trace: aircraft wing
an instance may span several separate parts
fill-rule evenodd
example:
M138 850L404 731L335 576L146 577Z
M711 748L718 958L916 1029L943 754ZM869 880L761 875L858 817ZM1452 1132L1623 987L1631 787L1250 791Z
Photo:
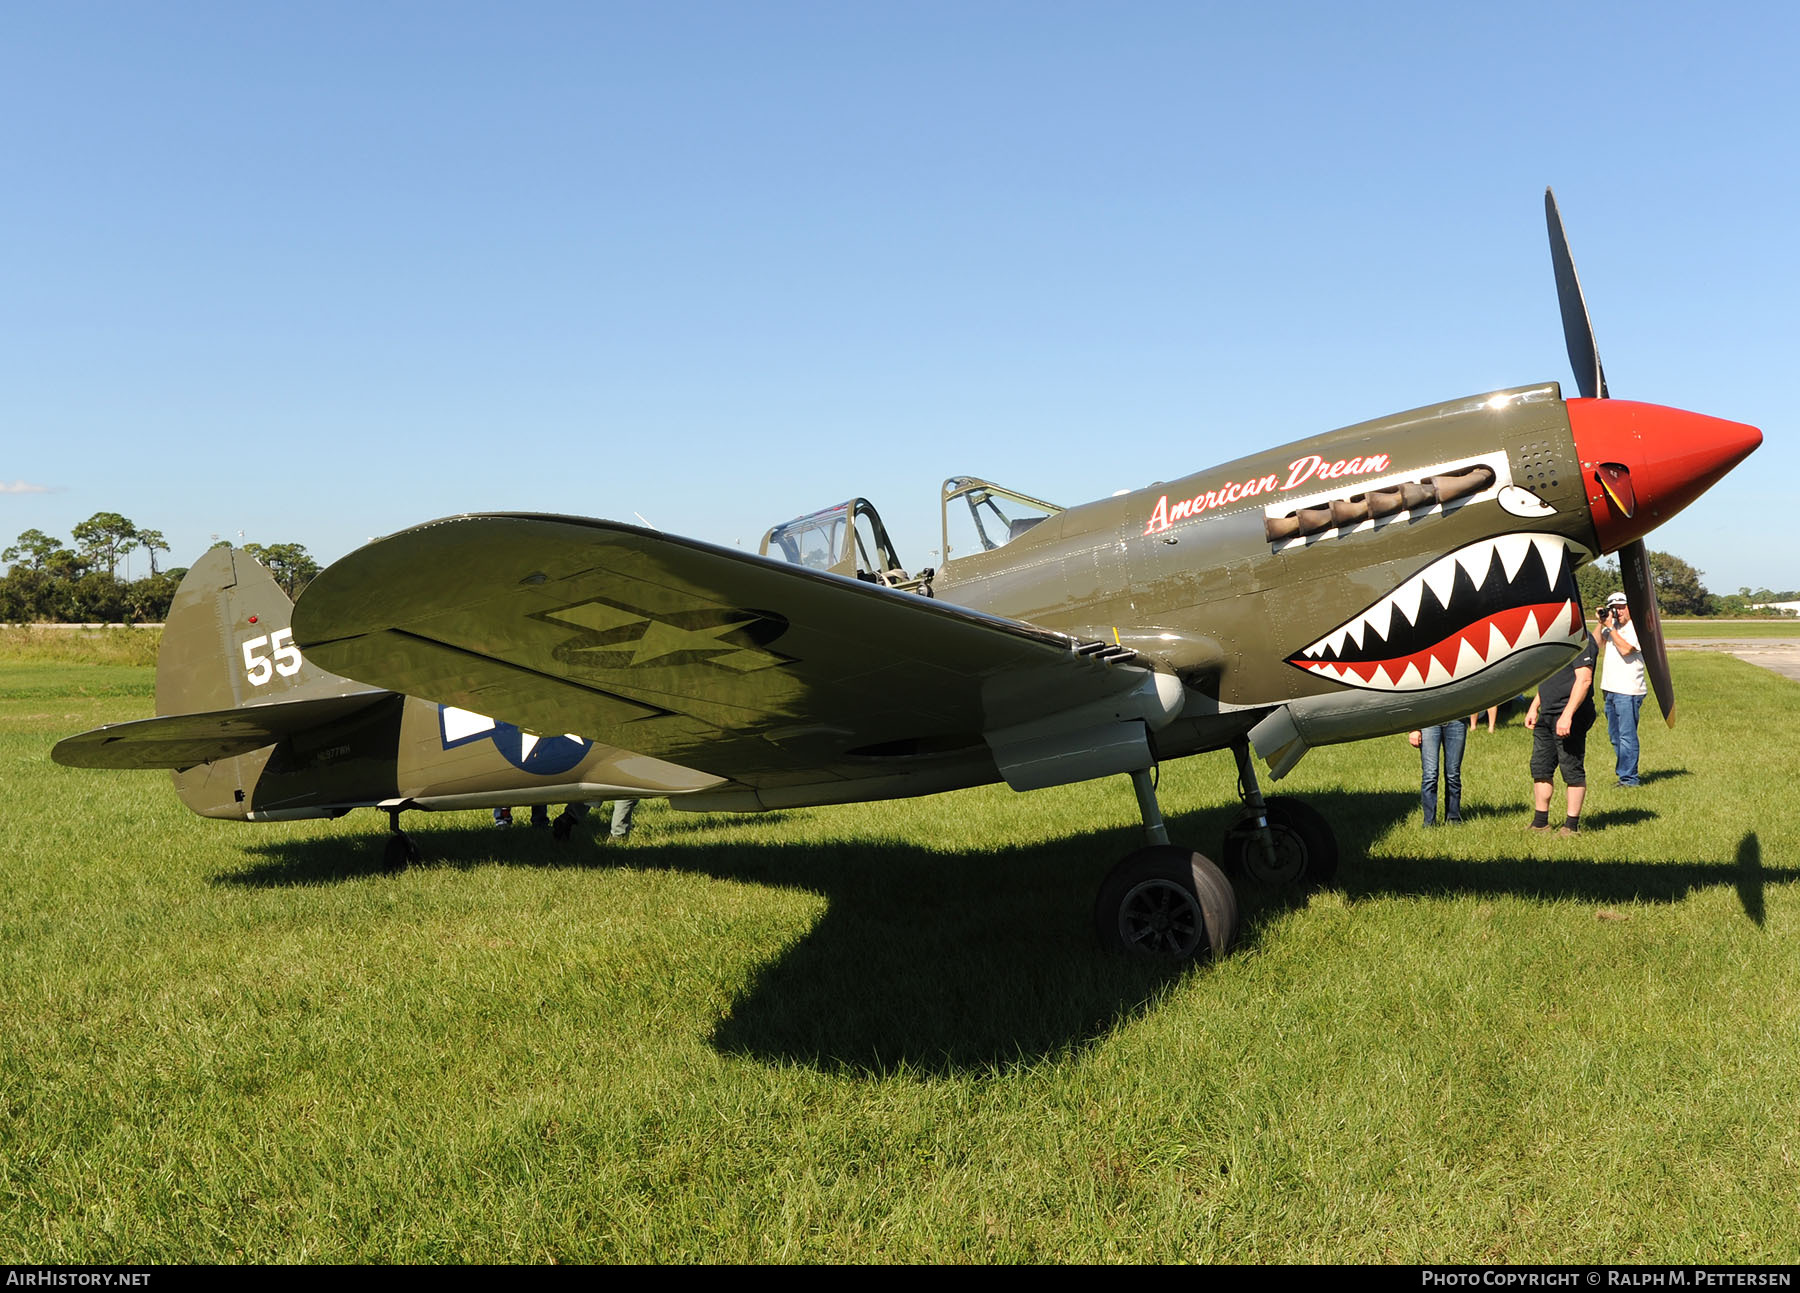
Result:
M983 739L1055 713L1105 708L1144 690L1146 671L1106 662L1098 644L881 586L616 522L552 516L493 514L446 518L373 542L331 566L302 593L292 624L306 657L332 672L503 719L535 732L570 732L761 788L880 776L908 757L989 757Z
M162 716L105 726L58 741L51 753L54 762L73 767L116 769L183 769L203 763L244 754L349 716L393 695L384 690L368 690L347 695L273 702L221 711Z

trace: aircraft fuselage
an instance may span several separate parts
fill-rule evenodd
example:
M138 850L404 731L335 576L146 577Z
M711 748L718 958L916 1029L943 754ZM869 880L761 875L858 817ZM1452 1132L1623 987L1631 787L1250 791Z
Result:
M1222 716L1283 708L1308 746L1380 735L1470 714L1519 694L1565 663L1586 633L1573 571L1612 548L1596 528L1632 525L1637 533L1672 515L1756 445L1754 429L1652 406L1562 399L1557 384L1546 383L1451 401L1365 422L1055 514L997 550L952 557L932 582L936 597L1087 638L1116 642L1188 684L1189 703L1156 740L1165 757L1219 747L1238 733ZM1630 434L1590 433L1611 459L1636 455L1639 479L1658 479L1659 498L1639 497L1632 522L1620 516L1578 441L1570 410L1612 413L1636 417Z

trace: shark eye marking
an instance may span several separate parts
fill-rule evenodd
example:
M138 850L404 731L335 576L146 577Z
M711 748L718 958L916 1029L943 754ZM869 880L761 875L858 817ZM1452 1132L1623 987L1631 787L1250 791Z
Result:
M1529 519L1533 519L1555 514L1556 509L1530 490L1517 486L1507 486L1499 491L1497 499L1502 509L1512 515Z
M1289 501L1287 511L1265 508L1265 537L1276 553L1296 544L1307 544L1329 537L1381 527L1396 520L1452 510L1492 497L1512 483L1505 453L1493 453L1471 461L1428 468L1409 478L1393 477L1368 483L1361 492L1345 497L1326 494Z
M1466 679L1515 654L1541 644L1579 645L1587 632L1575 580L1571 544L1557 535L1520 533L1480 540L1434 562L1330 633L1286 659L1297 668L1353 687L1383 691L1420 691Z

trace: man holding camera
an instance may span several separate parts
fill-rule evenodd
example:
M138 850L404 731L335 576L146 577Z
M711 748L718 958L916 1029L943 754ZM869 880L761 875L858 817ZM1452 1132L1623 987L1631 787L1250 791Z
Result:
M1633 628L1628 600L1624 592L1613 592L1597 613L1597 634L1604 647L1601 687L1610 740L1615 749L1618 784L1622 787L1640 786L1638 725L1639 713L1647 690L1645 665L1638 638Z

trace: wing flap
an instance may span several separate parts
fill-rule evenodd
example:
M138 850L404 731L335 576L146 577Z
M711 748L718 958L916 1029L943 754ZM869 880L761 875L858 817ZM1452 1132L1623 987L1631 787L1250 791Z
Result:
M568 731L760 787L887 774L893 765L857 753L872 748L980 752L983 732L1132 691L1145 674L1078 654L1071 637L907 593L614 522L528 515L479 515L445 519L380 540L337 562L309 586L295 610L295 634L309 658L339 674L503 718L533 731Z

